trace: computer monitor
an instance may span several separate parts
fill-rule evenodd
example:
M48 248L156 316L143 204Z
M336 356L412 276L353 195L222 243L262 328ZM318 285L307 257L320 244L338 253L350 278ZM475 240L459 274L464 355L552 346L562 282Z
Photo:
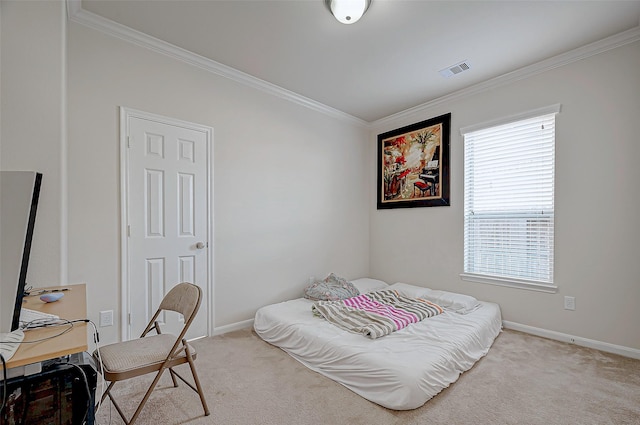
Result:
M42 177L41 173L29 171L0 171L0 333L5 333L19 329L19 320L27 278L32 239L34 230Z

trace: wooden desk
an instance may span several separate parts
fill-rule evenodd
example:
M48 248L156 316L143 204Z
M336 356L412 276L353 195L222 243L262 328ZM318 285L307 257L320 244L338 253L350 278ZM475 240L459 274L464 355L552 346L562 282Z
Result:
M86 322L73 323L73 329L59 336L53 337L66 329L67 325L58 326L28 330L24 331L24 340L12 358L7 363L8 369L55 358L88 350ZM40 295L32 295L24 298L23 307L56 315L63 319L71 320L80 319L86 319L86 284L78 284L77 285L57 286L43 289L56 289L69 288L61 299L52 303L46 303L40 300ZM40 288L30 292L37 294ZM29 341L43 340L43 341L30 343Z

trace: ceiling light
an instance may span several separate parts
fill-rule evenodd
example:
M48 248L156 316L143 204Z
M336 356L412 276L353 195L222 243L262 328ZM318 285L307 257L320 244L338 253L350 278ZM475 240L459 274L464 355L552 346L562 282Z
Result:
M372 0L324 0L336 19L343 24L351 24L356 22L361 18L368 8Z

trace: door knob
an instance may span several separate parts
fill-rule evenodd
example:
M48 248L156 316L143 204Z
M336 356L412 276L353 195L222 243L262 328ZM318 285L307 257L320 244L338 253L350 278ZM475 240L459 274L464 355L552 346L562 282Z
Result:
M196 248L199 249L204 249L206 247L205 243L201 242L197 242L196 244Z

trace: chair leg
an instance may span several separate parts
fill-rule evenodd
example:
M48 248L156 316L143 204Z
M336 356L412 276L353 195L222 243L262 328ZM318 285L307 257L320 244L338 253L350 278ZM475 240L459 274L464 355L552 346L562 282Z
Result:
M174 387L178 387L178 383L176 379L176 372L171 368L169 368L169 370L173 384Z
M109 393L109 397L112 403L121 417L125 424L129 425L133 422L128 421L124 413L116 401L114 397L110 394Z
M128 425L133 425L143 408L151 394L161 377L166 367L162 367L158 372L156 376L148 389L134 414L131 419L128 423Z
M100 402L102 403L108 395L110 395L109 393L112 387L115 385L116 381L112 381L114 382L110 382L107 388L103 394L102 395Z
M111 393L111 388L115 385L116 381L111 381L113 382L110 382L107 388L104 393L103 393L101 398L100 403L103 403L106 397L108 396L118 413L126 424L130 423L127 419L124 413L120 407Z
M210 412L204 396L204 394L199 380L191 353L185 340L184 344L185 344L186 348L186 354L187 358L191 371L193 377L197 388L197 392L200 398L204 411L205 416L209 416Z
M103 403L107 396L108 396L112 403L123 420L126 424L130 424L129 423L120 407L117 403L111 392L110 392L113 386L115 385L116 381L111 381L113 382L110 382L107 388L104 393L103 393L101 398L100 403Z

